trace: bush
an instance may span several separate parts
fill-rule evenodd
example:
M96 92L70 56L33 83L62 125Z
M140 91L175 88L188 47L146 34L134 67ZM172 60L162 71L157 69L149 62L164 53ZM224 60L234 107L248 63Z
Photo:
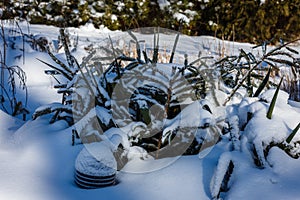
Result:
M299 37L300 24L298 16L300 15L299 3L295 0L291 1L265 1L263 4L260 0L250 1L225 1L221 0L201 1L177 1L171 0L166 4L159 3L159 1L134 1L130 0L120 1L113 1L109 0L101 1L89 1L83 2L76 0L62 2L53 0L49 1L16 1L5 1L1 4L4 9L2 19L18 17L29 19L30 23L49 24L61 27L67 27L71 26L76 27L88 23L93 23L96 27L105 26L113 30L119 29L125 30L142 27L150 27L157 26L180 31L185 34L190 35L211 35L228 40L260 43L267 40L275 42L280 38L286 40L290 40Z

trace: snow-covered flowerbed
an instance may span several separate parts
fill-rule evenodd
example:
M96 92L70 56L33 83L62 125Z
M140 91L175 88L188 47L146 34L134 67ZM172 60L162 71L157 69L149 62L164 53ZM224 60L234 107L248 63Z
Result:
M167 107L160 105L148 108L145 102L140 102L141 96L148 101L145 94L136 94L135 99L142 111L146 108L151 111L149 124L122 120L123 115L119 115L116 121L120 127L110 127L113 115L110 110L110 106L119 105L120 98L107 101L91 110L82 118L77 118L77 130L84 130L87 134L85 138L89 144L91 137L96 136L96 143L83 145L80 139L74 139L76 145L72 146L72 128L65 120L55 120L49 125L53 115L41 115L32 120L23 121L0 110L0 186L0 199L7 199L126 199L211 199L215 198L234 199L297 199L300 195L300 160L295 158L300 155L300 135L299 130L288 143L287 139L300 122L300 110L297 102L288 101L288 94L280 90L271 119L266 116L276 89L265 90L257 97L247 97L245 89L239 89L232 97L227 106L216 106L217 100L223 102L232 90L222 85L219 90L209 93L205 100L187 101L188 98L181 102L190 104L181 107L181 114L171 119L156 115ZM18 64L27 74L28 100L28 108L31 114L36 110L42 112L50 108L49 113L61 108L61 98L53 88L56 84L54 79L44 74L48 67L35 58L56 65L46 52L37 51L25 42L25 63L22 62L22 38L15 37L15 48L9 50L8 65ZM206 140L207 144L200 148L201 152L197 155L181 156L173 152L176 157L163 157L156 159L157 151L151 154L143 148L143 141L136 142L138 138L148 136L146 130L156 131L163 127L161 140L164 148L177 144L172 134L177 134L180 139L190 144L189 138L180 131L186 128L199 144ZM121 32L112 32L108 30L98 30L88 26L77 29L70 28L68 32L76 32L78 36L77 46L71 53L80 61L89 54L87 50L94 44L109 44L108 34L118 39L119 44L126 44ZM177 47L179 56L173 59L178 62L177 69L184 68L185 53L191 55L189 59L197 58L200 49L203 56L217 56L219 40L211 37L183 37ZM93 176L109 176L116 173L116 185L99 189L87 190L78 188L74 181L74 173L76 169L83 173ZM56 56L68 64L63 51L57 45L58 28L33 24L29 29L34 36L46 38L56 52ZM95 116L99 116L100 121L109 128L100 137L94 128L82 126ZM238 44L224 41L224 45L233 54L237 53L239 47L256 55L260 50L252 50L250 44ZM164 73L154 76L167 81L173 80L172 70L166 70L171 64L158 65ZM126 159L125 166L116 172L117 162L111 157L112 153ZM78 87L77 93L89 100L87 89ZM167 43L174 40L174 36L163 35L159 38ZM136 33L136 36L150 40L150 36ZM145 70L143 75L148 78L153 71ZM160 81L150 80L150 85L155 86ZM105 94L104 86L98 87L100 93ZM125 80L135 82L133 78L129 76ZM65 82L65 78L59 77L58 81ZM138 65L138 70L148 65ZM148 116L142 113L143 121ZM99 165L99 161L110 165ZM24 98L21 91L18 98ZM110 96L106 94L104 98L108 100ZM106 174L101 174L104 167ZM114 76L106 76L112 80ZM122 113L120 109L114 111ZM27 27L21 23L22 28Z

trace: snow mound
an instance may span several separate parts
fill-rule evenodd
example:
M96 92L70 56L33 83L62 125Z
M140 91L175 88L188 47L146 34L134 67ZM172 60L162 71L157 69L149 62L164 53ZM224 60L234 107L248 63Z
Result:
M79 154L76 159L75 164L75 169L79 172L87 175L94 176L98 176L102 177L114 175L116 172L117 164L115 159L111 150L105 143L101 142L97 143L85 144L86 148L83 148L83 149Z
M0 142L1 146L5 145L11 138L10 138L15 131L25 123L19 119L13 117L9 115L1 110L0 111L0 125L1 129L0 136Z
M270 89L266 91L259 96L259 99L262 101L266 101L264 102L270 103L273 97L276 90L277 89ZM277 105L282 106L280 105L284 105L288 102L289 94L284 91L280 90L279 91L277 102Z
M253 115L251 119L245 128L245 132L244 133L250 141L262 142L265 144L269 144L272 142L279 143L284 141L299 122L300 114L291 106L287 103L288 98L288 94L284 91L280 91L276 102L274 111L272 119L267 119L266 115L269 105L273 97L275 90L271 89L259 95L259 101L253 102L249 101L248 110ZM299 134L294 137L295 140L300 140ZM245 113L245 109L241 109L244 105L239 110L244 110L243 113Z

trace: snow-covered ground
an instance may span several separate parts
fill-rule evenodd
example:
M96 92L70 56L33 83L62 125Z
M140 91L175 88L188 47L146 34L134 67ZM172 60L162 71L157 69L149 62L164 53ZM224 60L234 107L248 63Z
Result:
M29 121L24 124L17 120L1 112L1 118L0 177L0 195L1 199L16 199L20 200L45 199L104 199L126 199L130 200L137 199L158 199L162 200L173 199L201 200L210 199L210 182L219 157L223 148L221 143L216 146L205 156L184 156L165 168L150 173L138 174L121 172L117 174L118 184L114 186L98 189L87 190L78 188L74 183L74 167L76 157L82 148L82 145L71 146L71 131L62 121L49 125L47 119L39 119L35 121ZM299 184L300 170L300 161L291 158L278 148L273 148L270 153L269 158L270 162L274 163L273 167L262 170L242 163L237 172L238 175L226 199L264 199L268 200L281 199L298 199L300 195ZM138 167L151 164L141 162Z
M49 117L45 116L24 122L7 114L0 110L0 199L32 200L39 199L73 199L118 199L127 200L154 199L165 200L173 199L200 200L211 199L215 184L212 180L220 157L227 157L222 153L227 151L228 145L226 139L209 149L206 149L198 155L192 156L183 156L171 164L158 170L146 173L132 173L126 172L155 165L157 161L141 160L133 160L126 165L124 170L117 173L117 184L109 187L88 190L78 188L74 182L74 171L76 157L84 146L77 141L76 145L72 147L71 128L63 121L58 121L53 124L49 124ZM263 169L256 168L250 160L246 153L233 152L228 154L235 163L230 190L225 194L224 199L243 200L263 199L267 200L282 199L289 200L300 199L300 160L289 157L284 151L276 147L271 149L267 158L268 166ZM300 115L300 109L286 104L286 94L280 94L281 106L277 107L277 112L271 122L261 116L261 112L265 109L264 104L258 101L248 102L246 98L238 108L240 112L231 111L241 116L246 114L244 109L249 108L254 114L254 119L245 130L245 138L266 141L274 139L269 134L273 134L280 137L286 137L293 128L299 123ZM16 61L13 55L17 55L15 50L9 57L8 62L20 65L26 73L29 96L28 107L31 113L38 107L49 103L61 101L61 96L53 89L54 81L51 77L44 74L44 70L49 68L40 62L36 58L53 63L47 54L41 52L31 51L26 52L26 59L24 65L21 61ZM180 39L177 50L197 57L200 49L203 55L217 56L221 51L220 47L224 47L227 54L238 52L239 47L259 55L259 50L252 50L250 44L243 44L223 41L210 37L184 37ZM83 49L90 44L106 44L108 36L123 38L124 33L118 31L114 32L105 29L97 30L90 26L85 26L78 29L70 28L69 32L79 36L78 48L74 55L79 61L87 54ZM51 41L57 39L59 30L55 27L40 25L30 25L30 33L44 35ZM165 48L172 49L174 37L162 36L161 40L165 41ZM26 29L26 25L21 23L21 28ZM144 35L144 39L154 36ZM183 62L179 56L176 61ZM296 137L299 141L300 136L299 132ZM264 93L268 99L270 94Z

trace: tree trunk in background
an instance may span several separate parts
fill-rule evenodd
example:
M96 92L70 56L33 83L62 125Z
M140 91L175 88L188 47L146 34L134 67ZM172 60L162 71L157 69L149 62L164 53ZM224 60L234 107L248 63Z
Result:
M300 102L300 80L293 80L295 81L291 81L290 92L290 94L289 99L295 101Z

